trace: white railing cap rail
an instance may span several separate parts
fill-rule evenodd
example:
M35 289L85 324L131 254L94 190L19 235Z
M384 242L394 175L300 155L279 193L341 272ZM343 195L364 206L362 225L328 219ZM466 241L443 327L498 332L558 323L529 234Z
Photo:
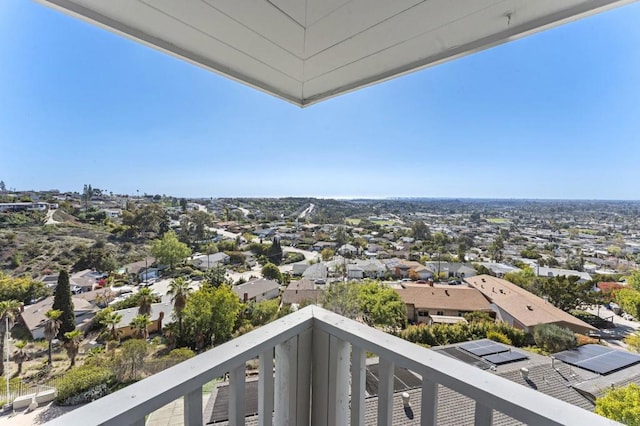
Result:
M119 425L132 423L172 401L187 394L245 362L311 328L320 330L380 356L399 366L405 367L422 375L424 379L438 383L475 400L482 405L497 410L527 424L587 425L594 426L620 424L596 414L464 363L315 306L309 306L143 380L64 415L48 423L52 425L91 425L96 424Z

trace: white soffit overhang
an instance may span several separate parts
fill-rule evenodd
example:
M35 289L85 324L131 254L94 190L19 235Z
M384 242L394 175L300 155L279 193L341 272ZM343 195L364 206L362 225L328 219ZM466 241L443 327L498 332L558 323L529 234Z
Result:
M635 0L296 0L37 0L55 8L301 106L305 106L334 96L462 56L617 6L630 3Z

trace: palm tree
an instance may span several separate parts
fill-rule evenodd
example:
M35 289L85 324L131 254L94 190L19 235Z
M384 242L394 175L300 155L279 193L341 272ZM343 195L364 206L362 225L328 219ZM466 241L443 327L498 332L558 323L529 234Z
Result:
M74 331L68 332L64 334L66 341L64 345L68 356L70 360L70 368L75 366L76 357L79 351L80 343L82 339L82 332L76 328Z
M4 375L4 371L5 367L4 362L4 356L5 348L4 348L6 333L10 332L20 308L22 306L21 303L15 300L9 300L0 302L0 370L0 376Z
M147 339L148 337L148 327L151 323L149 316L145 314L141 315L140 314L133 318L130 324L134 331L134 335L136 338Z
M48 364L52 366L52 342L56 337L59 331L61 324L60 318L62 314L62 310L55 310L53 309L46 312L45 316L48 318L44 326L44 334L45 338L48 342Z
M179 335L182 336L182 314L185 307L188 295L191 290L189 284L184 277L179 277L171 281L167 294L173 297L171 299L174 304L174 310L176 314L178 321L178 327Z
M151 316L151 305L155 302L155 298L153 294L149 288L141 288L137 294L138 304L138 315L144 315Z
M115 312L109 312L102 321L102 324L110 328L111 336L111 340L118 341L118 331L116 327L122 319L122 315Z
M15 344L16 349L13 356L13 360L18 366L18 370L16 376L20 375L22 371L22 366L24 362L28 360L28 354L25 348L26 348L27 342L25 341L20 341Z

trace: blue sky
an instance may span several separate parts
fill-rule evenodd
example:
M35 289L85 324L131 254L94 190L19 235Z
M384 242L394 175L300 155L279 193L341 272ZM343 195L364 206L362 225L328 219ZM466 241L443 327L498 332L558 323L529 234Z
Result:
M639 2L410 75L302 109L29 1L0 1L0 177L10 188L79 190L86 184L120 193L140 193L212 197L241 196L395 197L400 196L497 198L640 199L640 24Z

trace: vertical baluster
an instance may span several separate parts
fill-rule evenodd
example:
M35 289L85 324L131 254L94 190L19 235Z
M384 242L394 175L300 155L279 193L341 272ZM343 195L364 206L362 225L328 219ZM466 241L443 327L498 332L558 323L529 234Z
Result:
M297 342L297 364L298 368L297 375L297 396L296 419L296 425L309 425L310 421L311 401L311 367L313 331L309 329L298 335Z
M245 423L245 376L246 368L244 362L242 364L230 371L230 383L229 406L229 424L233 426L243 426Z
M475 406L475 426L491 426L492 424L493 411L492 408L483 405L476 401Z
M272 426L273 422L274 396L274 378L273 369L274 349L271 348L261 353L259 360L259 394L258 398L259 408L259 426Z
M421 426L435 426L437 423L438 386L438 384L432 381L425 379L423 375L421 406Z
M293 337L287 341L276 346L275 351L275 361L276 365L275 372L275 424L280 426L295 425L296 420L297 378L297 337Z
M394 363L381 357L379 364L378 407L378 425L385 426L391 426L392 424L393 407L394 373Z
M329 397L328 404L328 424L343 425L348 425L349 381L349 370L350 356L348 343L333 336L330 336L329 347L330 345L329 360L329 374L328 393Z
M198 388L184 396L184 414L183 412L184 425L203 425L203 402L202 387L198 387Z
M313 332L313 351L312 356L313 360L312 379L312 426L321 426L328 425L328 400L330 396L328 392L329 364L329 335L325 332L316 328Z
M351 426L360 426L364 425L365 405L366 364L366 352L362 348L352 345L351 358Z

